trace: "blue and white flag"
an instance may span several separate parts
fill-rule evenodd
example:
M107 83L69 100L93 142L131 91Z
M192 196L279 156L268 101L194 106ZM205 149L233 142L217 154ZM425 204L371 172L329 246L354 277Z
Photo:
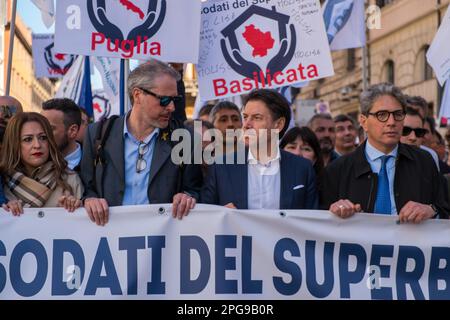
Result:
M49 28L54 24L55 19L55 15L54 4L53 0L31 0L34 5L41 11L41 14L42 20L46 27Z
M78 105L86 110L87 114L91 117L93 116L92 103L92 93L90 77L90 64L89 57L79 56L62 80L61 84L55 95L56 98L68 98L74 100Z
M364 0L327 0L323 6L323 16L327 35L331 50L333 51L353 48L364 47L366 43L365 22L365 13Z

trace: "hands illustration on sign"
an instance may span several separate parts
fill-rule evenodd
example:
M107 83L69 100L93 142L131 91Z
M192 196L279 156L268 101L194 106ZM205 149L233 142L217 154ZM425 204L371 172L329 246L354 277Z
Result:
M143 24L131 30L128 36L128 39L136 39L138 35L145 36L151 38L160 28L164 20L166 12L166 0L161 0L161 9L157 20L155 23L156 15L156 11L157 1L153 1L149 6L147 13L147 18Z
M224 57L226 61L233 70L246 77L250 78L254 77L253 73L256 72L258 75L261 69L257 64L248 61L243 58L241 54L239 49L233 47L232 50L233 58L229 53L227 48L225 39L221 39L221 47Z
M90 0L92 1L87 1L87 8L89 17L92 23L96 30L104 34L106 38L108 38L113 41L117 40L121 41L125 39L124 38L122 31L115 25L110 22L109 21L106 16L106 7L105 0L97 0L97 9L94 9L93 4L94 1ZM101 21L97 20L97 15L100 20Z
M281 47L279 52L272 58L268 64L267 69L273 73L278 71L282 71L290 62L295 52L296 46L296 36L295 27L292 23L290 26L290 31L291 37L290 46L288 49L288 43L287 36L283 38L280 37Z

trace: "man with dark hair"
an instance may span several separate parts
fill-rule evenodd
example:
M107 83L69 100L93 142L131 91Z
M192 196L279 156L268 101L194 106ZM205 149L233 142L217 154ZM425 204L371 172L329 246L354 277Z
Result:
M324 165L326 166L340 156L334 150L336 136L335 129L335 124L330 114L315 114L309 121L307 125L315 134L320 143L322 155L324 160Z
M200 120L205 121L209 121L210 114L215 105L216 104L208 103L204 105L203 105L199 111L198 118Z
M426 100L422 97L418 96L406 96L406 102L408 107L413 109L418 112L423 119L427 118L428 112L428 104Z
M81 145L83 142L86 129L90 121L89 117L85 109L80 107L81 115L81 122L80 126L76 139Z
M279 149L279 137L285 133L288 127L291 114L289 104L283 96L274 90L259 89L253 91L246 97L243 109L243 134L246 146L245 151L238 147L236 152L230 156L225 156L225 164L215 163L208 168L208 173L201 197L203 203L222 205L232 208L245 209L314 209L318 207L314 169L310 161ZM232 158L233 164L229 163Z
M353 119L346 115L337 115L334 119L336 134L335 146L335 150L340 156L348 154L352 152L356 149L356 144L357 130Z
M439 174L431 157L426 151L400 143L407 103L404 96L399 88L387 83L382 83L371 87L361 94L360 101L361 109L360 122L366 132L368 137L365 143L357 148L355 152L340 158L327 167L321 192L321 207L342 218L347 218L361 211L373 213L392 215L398 215L401 222L419 223L433 217L448 218L450 210L446 201Z
M72 100L67 98L55 98L44 102L42 106L43 111L40 113L47 118L50 123L53 130L53 134L59 150L63 155L65 159L68 163L68 167L72 170L78 171L78 167L81 160L82 154L81 146L76 139L81 123L81 114L79 106Z
M81 168L81 177L85 186L84 206L91 220L99 225L104 225L108 222L109 206L132 205L164 203L172 203L172 216L180 219L193 209L198 198L202 180L201 166L192 164L182 165L173 161L171 156L173 146L171 138L172 130L183 125L172 120L172 114L175 110L175 103L181 99L178 93L177 83L180 79L180 74L167 64L154 58L132 70L128 78L128 93L132 106L127 115L118 118L111 123L110 130L99 153L96 142L97 133L101 124L97 123L88 127L84 141Z
M216 129L220 130L221 134L220 140L223 144L223 152L234 152L236 148L237 139L236 134L230 135L232 134L227 135L227 130L232 133L236 133L235 129L236 130L242 128L242 117L239 109L233 102L228 101L224 101L217 103L211 111L209 117L210 121ZM227 150L227 143L228 145L231 150Z

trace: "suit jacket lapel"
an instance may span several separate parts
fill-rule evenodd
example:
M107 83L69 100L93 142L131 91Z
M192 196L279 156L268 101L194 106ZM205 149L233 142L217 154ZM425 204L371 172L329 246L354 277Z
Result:
M280 175L281 179L280 184L280 208L287 209L292 208L292 194L295 181L295 175L293 174L294 170L289 168L289 164L287 163L286 158L283 159L282 151L280 157Z
M235 206L240 209L248 209L248 169L247 164L238 164L226 166L231 182L232 190L228 190L237 196L237 203L234 203Z
M162 140L160 136L159 135L156 141L151 164L151 165L148 184L149 186L159 170L171 154L172 149L170 145L167 141Z
M119 117L121 118L116 119L111 130L110 135L113 138L107 140L107 148L105 147L108 151L110 155L112 162L120 178L119 181L122 181L124 184L125 179L124 178L125 174L124 163L124 139L123 135L124 125L124 117Z

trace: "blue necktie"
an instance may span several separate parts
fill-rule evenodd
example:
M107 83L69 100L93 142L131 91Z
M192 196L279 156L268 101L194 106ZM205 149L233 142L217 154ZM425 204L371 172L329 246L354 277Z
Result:
M378 175L378 186L376 199L374 213L387 214L391 214L391 202L389 186L389 182L388 178L386 165L388 160L391 156L382 156L381 159L382 162L380 171Z

